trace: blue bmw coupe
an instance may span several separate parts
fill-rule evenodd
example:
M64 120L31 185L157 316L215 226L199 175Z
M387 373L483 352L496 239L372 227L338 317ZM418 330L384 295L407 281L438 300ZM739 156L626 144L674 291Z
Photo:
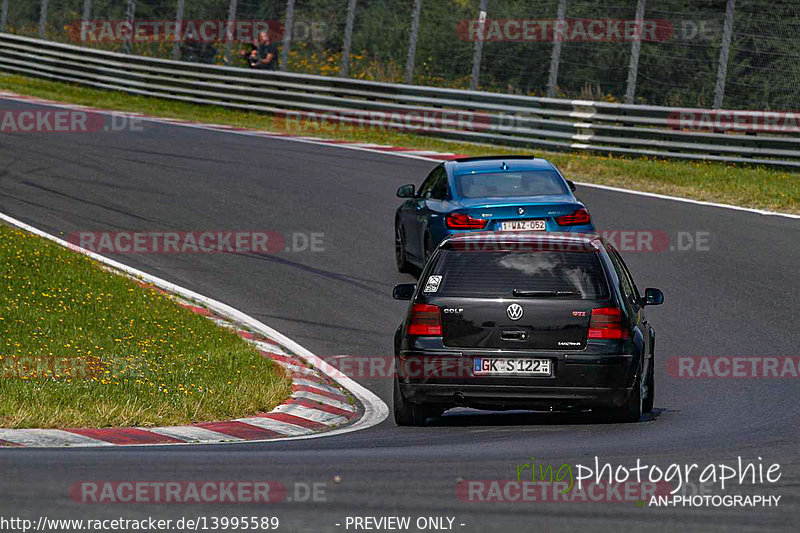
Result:
M439 164L431 171L418 190L411 184L400 186L396 195L406 200L397 210L395 220L395 243L397 267L402 273L423 267L433 250L449 234L479 230L486 231L546 231L590 233L595 231L588 209L573 194L575 186L560 173L553 164L544 159L527 156L493 156L456 159Z

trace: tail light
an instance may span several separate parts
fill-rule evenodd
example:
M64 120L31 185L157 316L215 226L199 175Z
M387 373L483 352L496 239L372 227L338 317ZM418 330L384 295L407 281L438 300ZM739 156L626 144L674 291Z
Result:
M562 226L583 225L589 224L591 221L590 213L584 208L580 208L572 213L555 218L557 223Z
M629 337L627 329L623 328L621 310L617 308L597 308L592 310L590 319L588 335L588 339L626 339Z
M407 333L410 335L427 336L442 336L442 330L440 310L438 306L427 304L414 304L412 307Z
M489 221L486 219L475 218L465 213L449 213L445 218L446 226L451 229L483 229Z

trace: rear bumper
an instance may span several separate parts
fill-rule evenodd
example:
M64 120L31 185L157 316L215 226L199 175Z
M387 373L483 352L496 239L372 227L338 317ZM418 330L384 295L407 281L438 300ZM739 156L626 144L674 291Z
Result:
M550 221L546 230L542 231L534 232L544 235L555 232L562 233L595 233L596 229L593 224L566 226L560 226ZM438 240L437 244L446 237L454 234L473 233L477 231L485 232L488 231L500 231L499 227L492 226L479 230L449 229L443 223L441 227L438 231L441 234L436 236ZM522 232L526 234L531 232Z
M491 355L484 353L435 354L403 353L397 357L396 364L401 392L412 403L447 405L462 405L480 408L563 408L620 407L631 394L633 383L640 364L638 356L626 354L610 354L562 353L490 354L495 357L546 358L551 360L552 372L550 376L477 376L473 371L474 357Z
M401 383L400 388L405 398L414 403L453 406L459 405L477 408L492 409L512 409L516 408L539 409L556 409L606 407L621 407L632 393L632 388L590 388L568 387L533 387L504 385L422 384L417 383L405 384Z

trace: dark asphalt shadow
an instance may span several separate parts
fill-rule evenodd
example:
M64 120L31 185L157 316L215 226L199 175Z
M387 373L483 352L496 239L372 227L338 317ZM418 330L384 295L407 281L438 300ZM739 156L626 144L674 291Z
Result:
M436 427L499 426L536 426L617 424L620 422L612 422L600 414L587 411L555 411L551 412L531 411L484 411L460 409L455 409L447 412L442 416L430 419L426 425ZM678 411L661 408L654 408L652 412L644 415L637 424L656 421L662 413Z

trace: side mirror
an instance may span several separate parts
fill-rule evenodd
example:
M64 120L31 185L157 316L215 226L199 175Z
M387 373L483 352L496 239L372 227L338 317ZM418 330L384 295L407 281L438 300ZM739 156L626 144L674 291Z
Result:
M415 186L412 184L407 184L398 188L396 195L401 198L413 198L415 194Z
M576 190L576 186L574 182L570 180L566 180L567 183L570 189L570 190L574 192Z
M646 288L645 290L644 305L658 305L662 304L664 299L662 291L656 288Z
M394 299L401 300L411 300L413 296L416 289L416 284L410 283L404 284L399 284L394 287L392 295Z

